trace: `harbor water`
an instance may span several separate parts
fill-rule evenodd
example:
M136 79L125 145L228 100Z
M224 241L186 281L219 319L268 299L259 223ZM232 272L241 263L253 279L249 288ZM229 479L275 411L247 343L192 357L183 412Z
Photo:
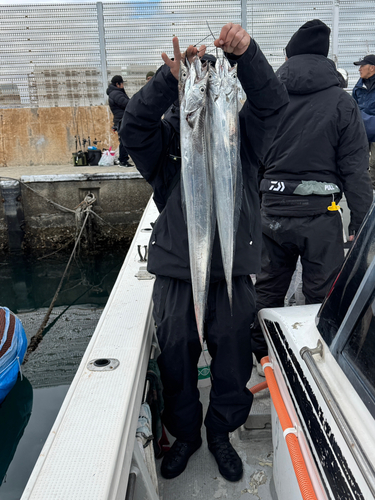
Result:
M22 367L22 375L8 396L0 406L0 500L19 500L41 450L48 435L105 305L126 255L127 248L119 248L100 255L76 256L69 268L45 330L42 341ZM45 258L30 257L22 254L0 256L0 305L7 307L21 319L28 339L35 335L41 325L64 272L70 255L58 253Z

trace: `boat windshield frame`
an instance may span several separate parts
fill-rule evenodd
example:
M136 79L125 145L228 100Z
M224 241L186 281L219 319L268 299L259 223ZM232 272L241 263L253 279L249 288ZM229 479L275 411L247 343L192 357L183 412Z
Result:
M346 258L340 271L317 315L317 327L323 339L328 346L332 354L372 415L375 419L375 372L371 369L375 353L375 201L371 207Z

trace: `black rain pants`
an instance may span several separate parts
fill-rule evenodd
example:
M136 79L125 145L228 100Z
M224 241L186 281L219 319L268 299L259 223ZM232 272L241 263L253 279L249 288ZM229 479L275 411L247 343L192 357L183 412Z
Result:
M126 164L129 159L129 155L120 136L119 132L120 130L122 121L120 120L114 127L117 131L118 132L119 146L119 155L118 160L119 158L120 163Z
M255 288L257 296L256 312L264 308L283 307L286 294L296 267L298 256L301 256L303 289L306 304L322 303L340 269L344 259L342 215L337 211L326 213L314 216L298 217L275 216L262 213L262 264L261 273L257 275ZM259 345L262 334L258 319L256 319L252 336L257 339ZM264 349L267 352L267 346L263 337ZM257 358L261 357L253 347Z
M250 276L233 277L233 315L231 314L225 280L211 283L209 289L205 321L205 336L209 352L212 358L211 364L212 384L209 406L204 425L214 433L232 432L246 421L251 407L253 396L246 386L252 372L251 328L255 314L255 292ZM158 361L163 385L164 406L163 421L169 432L179 440L186 442L195 440L200 433L203 418L202 405L199 400L197 364L201 353L201 347L196 324L191 284L182 280L161 276L157 276L153 291L154 309L154 316L157 326L157 335L161 351Z

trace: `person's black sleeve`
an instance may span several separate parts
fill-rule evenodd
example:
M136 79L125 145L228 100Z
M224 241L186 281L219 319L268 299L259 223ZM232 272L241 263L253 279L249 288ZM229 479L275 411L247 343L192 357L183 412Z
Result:
M245 127L245 131L241 130L241 137L244 137L244 131L247 141L247 147L244 149L251 149L255 154L258 159L262 159L272 143L284 110L289 102L289 97L286 88L279 80L257 44L252 38L250 44L245 54L237 58L231 54L227 54L230 59L235 61L238 65L237 73L242 86L246 94L247 99L240 113L241 125L241 129Z
M162 116L178 97L178 82L171 73L168 66L163 65L146 85L131 98L126 109L119 134L127 150L143 177L152 185L168 146L170 137L173 132L172 127L165 121L161 120Z
M336 160L339 170L341 180L343 184L343 190L351 213L351 217L349 227L349 234L351 235L356 233L372 202L373 194L371 182L368 170L369 155L368 152L368 143L365 129L361 115L358 107L351 97L343 91L341 99L338 106L338 130L340 138L336 154Z

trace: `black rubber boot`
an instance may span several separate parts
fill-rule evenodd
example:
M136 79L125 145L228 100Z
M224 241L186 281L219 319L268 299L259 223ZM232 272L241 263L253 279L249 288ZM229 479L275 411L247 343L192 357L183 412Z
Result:
M219 434L215 434L207 430L207 435L208 447L210 451L214 456L218 465L220 474L227 480L233 482L238 481L242 478L243 472L243 467L241 459L229 441L229 433Z
M200 447L202 443L200 435L195 441L191 442L183 442L176 440L173 444L170 450L167 452L162 461L161 468L161 475L166 479L171 479L176 477L180 475L185 469L187 465L189 459Z

